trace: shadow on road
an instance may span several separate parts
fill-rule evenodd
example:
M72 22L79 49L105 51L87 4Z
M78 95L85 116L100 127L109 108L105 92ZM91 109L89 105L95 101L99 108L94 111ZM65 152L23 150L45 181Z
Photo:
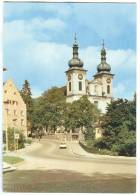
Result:
M50 170L48 171L18 171L6 173L3 176L3 191L6 192L69 192L74 193L78 192L83 193L93 192L106 193L134 193L136 190L136 185L135 176L131 175L121 175L101 174L97 173L91 176L89 176L79 173L71 171L57 170Z

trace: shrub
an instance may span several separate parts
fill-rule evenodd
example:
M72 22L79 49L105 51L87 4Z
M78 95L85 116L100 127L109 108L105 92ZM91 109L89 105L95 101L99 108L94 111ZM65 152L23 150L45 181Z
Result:
M15 150L14 137L14 128L8 128L7 132L8 136L8 150L12 151Z
M32 143L32 139L28 138L24 141L28 144L31 144Z
M99 154L104 155L110 155L117 156L118 154L119 153L115 152L105 149L103 149L99 151Z
M14 139L14 135L15 133L19 133L18 145L18 149L24 148L25 138L22 132L16 129L12 128L8 128L7 132L8 134L8 150L12 151L16 149L16 140Z
M25 137L22 132L19 132L19 136L18 145L18 149L20 149L25 147L24 142L25 144Z

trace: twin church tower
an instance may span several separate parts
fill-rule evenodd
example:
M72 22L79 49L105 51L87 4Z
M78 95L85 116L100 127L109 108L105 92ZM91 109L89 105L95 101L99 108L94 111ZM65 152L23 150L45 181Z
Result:
M86 95L91 103L95 104L101 112L101 113L105 113L106 111L107 103L108 105L111 101L113 96L112 95L112 87L113 89L112 82L114 74L111 73L111 69L110 65L106 62L106 51L104 47L104 42L101 51L101 61L99 65L97 67L97 72L90 81L86 79L86 72L88 71L83 68L83 63L79 57L78 54L78 44L76 38L76 34L73 46L73 55L72 59L68 62L69 68L66 72L67 80L67 96L66 101L70 103L79 99L84 95Z

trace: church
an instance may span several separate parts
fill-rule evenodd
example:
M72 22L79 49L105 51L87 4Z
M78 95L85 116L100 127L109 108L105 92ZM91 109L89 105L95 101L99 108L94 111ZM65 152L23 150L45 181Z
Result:
M97 71L93 76L92 80L87 80L86 74L87 72L88 71L84 69L84 64L81 60L78 55L78 45L77 40L75 34L75 39L73 45L73 56L71 60L69 60L68 64L69 68L66 72L67 84L66 83L67 89L67 93L66 102L72 103L72 102L77 100L81 98L84 95L86 95L91 103L95 104L101 112L102 113L106 113L106 108L107 106L111 101L113 97L113 80L114 74L111 73L111 67L106 61L106 51L104 45L104 41L101 51L101 61L99 65L97 65Z

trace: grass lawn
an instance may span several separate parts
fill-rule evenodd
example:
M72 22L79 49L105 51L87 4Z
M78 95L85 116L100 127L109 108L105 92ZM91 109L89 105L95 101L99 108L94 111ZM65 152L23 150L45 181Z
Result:
M19 157L9 156L4 156L3 159L3 161L8 163L11 164L15 164L23 161L25 160Z

